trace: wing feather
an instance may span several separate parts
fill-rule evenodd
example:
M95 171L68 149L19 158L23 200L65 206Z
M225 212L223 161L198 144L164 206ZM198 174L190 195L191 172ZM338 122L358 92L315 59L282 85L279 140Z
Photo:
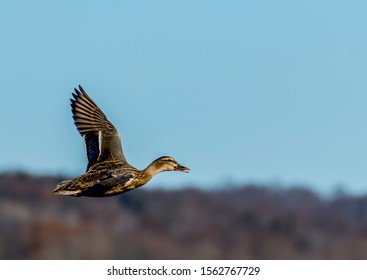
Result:
M85 146L88 162L87 170L97 162L109 160L119 160L126 164L127 162L123 153L120 135L116 129L101 110L79 84L79 90L75 88L75 93L72 93L73 99L71 99L71 105L74 122L79 133L84 139Z
M127 174L116 176L114 176L98 181L93 185L82 193L82 195L89 196L103 196L109 191L113 188L118 186L122 188L130 181L135 177L133 173L127 173Z

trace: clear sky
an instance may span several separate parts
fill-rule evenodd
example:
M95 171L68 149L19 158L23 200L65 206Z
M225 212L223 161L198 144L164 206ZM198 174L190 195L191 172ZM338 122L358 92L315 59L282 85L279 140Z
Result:
M86 163L82 141L72 122L69 101L73 88L81 84L121 133L126 158L136 167L143 168L160 155L170 155L191 168L190 174L164 173L153 178L153 185L180 186L195 184L205 187L218 186L225 182L239 183L258 182L262 183L303 184L326 193L337 185L344 185L347 190L357 193L367 193L367 1L145 1L35 1L8 1L0 4L0 92L1 108L0 112L1 142L0 170L24 170L41 174L49 173L74 176L85 171Z

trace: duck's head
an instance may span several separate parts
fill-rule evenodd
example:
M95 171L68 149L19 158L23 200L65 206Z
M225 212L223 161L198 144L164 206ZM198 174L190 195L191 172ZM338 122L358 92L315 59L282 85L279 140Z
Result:
M164 171L174 171L189 172L190 168L183 166L176 162L177 161L173 158L168 156L163 156L153 161L147 168L150 173L155 174Z

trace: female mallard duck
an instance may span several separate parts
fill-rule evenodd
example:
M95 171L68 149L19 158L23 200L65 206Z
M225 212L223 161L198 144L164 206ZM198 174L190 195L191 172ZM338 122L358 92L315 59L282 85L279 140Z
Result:
M74 99L71 99L71 104L74 122L78 131L84 139L85 148L88 162L86 173L83 174L72 180L67 180L59 183L53 192L60 195L79 196L88 196L99 197L116 195L128 191L132 190L145 184L156 174L163 171L177 171L188 172L189 168L182 166L175 161L172 157L166 156L161 157L153 161L148 167L143 170L139 170L130 165L126 160L122 149L120 136L116 129L90 97L86 93L80 85L79 90L75 89Z

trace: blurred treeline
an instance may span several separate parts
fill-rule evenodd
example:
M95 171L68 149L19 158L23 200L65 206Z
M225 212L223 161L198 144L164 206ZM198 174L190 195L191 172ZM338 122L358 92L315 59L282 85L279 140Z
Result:
M0 259L367 259L367 196L353 197L342 195L332 198L324 199L307 189L297 188L277 189L251 185L210 191L199 190L194 187L171 191L159 189L155 186L149 185L122 195L106 198L76 198L53 195L52 190L56 184L64 178L34 176L23 173L2 173L0 177Z

